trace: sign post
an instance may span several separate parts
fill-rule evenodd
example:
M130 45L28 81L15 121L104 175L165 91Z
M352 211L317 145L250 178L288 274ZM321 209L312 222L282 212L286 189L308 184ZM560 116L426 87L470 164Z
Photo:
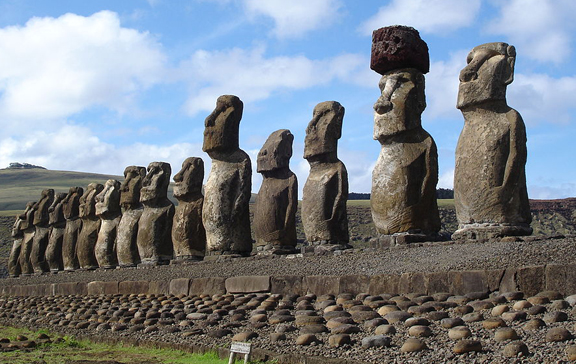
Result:
M248 363L249 358L251 351L251 345L250 343L238 342L232 342L230 349L230 355L228 364L233 364L236 356L236 354L244 354L244 364Z

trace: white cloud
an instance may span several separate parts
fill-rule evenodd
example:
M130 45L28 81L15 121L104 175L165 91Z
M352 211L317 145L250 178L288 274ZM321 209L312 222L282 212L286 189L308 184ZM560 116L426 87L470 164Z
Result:
M86 17L68 13L58 18L32 18L23 26L13 26L0 29L0 123L12 124L16 121L26 120L35 123L64 118L93 106L102 106L122 113L132 108L135 96L161 79L165 59L160 46L150 34L132 29L122 28L117 13L102 11Z
M190 83L190 96L187 101L185 107L190 116L202 111L209 111L213 110L217 97L223 94L233 94L238 96L245 102L251 102L266 99L276 92L287 90L298 90L329 83L335 79L351 82L356 82L356 76L365 65L367 61L363 57L353 54L345 54L323 60L311 60L303 56L282 56L266 58L264 47L257 47L251 50L245 50L237 48L231 50L210 52L202 50L194 53L191 58L181 64L180 69L181 77L187 77Z
M423 32L430 33L443 33L466 27L472 26L480 8L481 0L392 0L389 4L380 8L376 14L363 23L360 27L361 32L368 35L374 30L387 26L396 25L402 25L411 26Z
M576 10L576 3L572 0L512 0L501 3L501 14L485 28L490 34L503 34L509 38L509 42L522 50L522 54L541 62L547 62L560 63L567 60L571 53L573 35L576 28L574 17Z
M459 75L460 71L466 64L466 57L469 50L461 50L452 53L448 61L431 61L430 71L426 76L426 89L427 107L425 112L426 117L433 119L443 117L460 117L460 112L456 109L456 105L459 83Z
M528 185L529 199L559 199L572 197L576 197L576 183L564 183L556 185L548 186L534 185Z
M516 74L514 82L508 88L508 104L520 112L524 120L528 125L543 122L564 124L574 122L574 113L576 110L576 76L569 77L553 78L547 74Z
M254 17L262 15L272 18L275 24L273 34L279 38L294 38L302 36L304 33L330 25L339 16L338 12L342 6L341 0L292 0L288 1L282 0L243 0L246 11L249 17Z
M451 170L446 171L439 176L438 185L437 183L437 188L440 188L453 189L454 175L454 169L449 169Z

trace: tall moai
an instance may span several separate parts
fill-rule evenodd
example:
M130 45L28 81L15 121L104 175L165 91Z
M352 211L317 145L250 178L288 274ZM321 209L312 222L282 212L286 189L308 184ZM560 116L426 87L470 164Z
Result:
M143 211L143 206L140 201L140 193L143 179L146 175L146 168L141 166L127 166L124 171L125 178L120 187L120 203L122 215L118 228L116 243L118 263L120 267L135 267L140 261L137 244L138 228L138 224Z
M153 162L148 165L147 173L142 182L142 187L140 193L140 201L144 206L143 211L138 224L138 232L137 243L141 264L146 265L153 265L168 264L173 255L173 247L171 238L171 234L174 212L174 206L171 201L167 198L167 190L170 182L171 168L170 163L158 162Z
M78 236L77 249L77 255L80 268L84 270L90 270L98 268L98 263L95 254L95 247L101 222L96 213L96 196L103 190L104 186L99 183L90 183L85 192L80 199L79 211L79 215L82 221L82 227Z
M66 223L63 209L64 201L67 195L65 192L56 194L53 202L49 209L49 220L50 232L48 245L46 249L46 258L50 271L54 273L63 270L63 263L62 252Z
M35 274L41 274L49 271L49 267L45 255L49 240L50 227L49 226L49 209L54 199L54 189L46 189L41 192L41 197L36 206L33 223L35 227L35 231L32 249L30 257Z
M33 245L33 241L35 233L35 227L33 223L35 211L38 202L29 202L24 212L21 216L22 220L21 227L24 236L22 241L19 259L21 270L21 275L26 276L32 275L34 273L34 269L30 259Z
M252 247L249 213L249 202L251 195L251 181L252 173L250 157L239 147L239 124L242 117L243 103L237 96L229 95L224 95L217 99L216 108L205 120L203 151L207 153L212 160L212 165L208 180L205 186L205 193L202 217L207 239L206 256L231 255L245 256L250 254Z
M488 239L509 236L529 235L533 232L530 226L531 216L526 185L525 168L527 156L525 125L519 113L506 104L506 87L513 81L516 52L514 47L505 43L497 42L480 45L472 49L467 58L467 65L461 70L457 105L464 117L464 126L459 138L456 150L456 160L454 180L454 197L459 229L452 235L453 239Z
M314 109L312 119L306 129L304 157L310 164L310 172L303 189L302 208L302 221L306 238L309 244L316 246L316 250L340 250L349 248L349 239L348 222L346 206L348 197L348 177L345 165L337 158L337 143L341 136L342 125L345 109L341 104L335 101L327 101L318 104Z
M292 155L292 147L294 136L289 130L282 129L274 132L270 135L260 151L257 160L257 172L262 174L263 180L255 202L254 225L254 230L256 241L256 249L259 254L289 254L294 252L297 241L296 232L296 214L298 203L298 193L297 176L289 169L289 162Z
M14 240L11 250L8 262L8 272L10 277L16 277L21 274L20 257L23 239L24 239L24 229L23 222L26 218L26 211L33 206L31 204L27 204L26 209L23 214L17 215L14 224L12 228L11 235Z
M64 268L65 271L72 271L79 268L78 258L76 252L78 238L82 225L82 221L79 215L80 198L82 197L84 191L82 187L71 187L66 197L62 203L64 216L66 220L66 225L64 235L62 250L62 256Z
M204 256L206 248L206 235L202 220L202 210L204 199L202 192L202 186L204 175L204 164L202 158L191 157L184 160L181 170L173 177L175 183L173 195L178 200L178 204L175 209L175 213L172 228L172 240L174 248L174 262L182 262L187 261L202 260Z
M95 198L96 200L95 211L100 220L100 228L98 232L98 237L95 246L95 253L96 259L100 268L109 269L114 268L118 265L118 261L116 251L116 242L118 226L121 218L120 197L120 182L111 178L104 185L103 189Z
M377 239L384 245L392 245L423 241L436 240L441 226L436 197L436 187L438 180L438 161L436 143L421 125L421 115L426 106L425 93L425 75L429 70L428 47L414 28L403 26L390 26L373 31L371 68L382 76L379 82L381 94L374 106L374 133L373 138L381 144L381 150L372 174L371 205L372 215L375 226L380 235Z

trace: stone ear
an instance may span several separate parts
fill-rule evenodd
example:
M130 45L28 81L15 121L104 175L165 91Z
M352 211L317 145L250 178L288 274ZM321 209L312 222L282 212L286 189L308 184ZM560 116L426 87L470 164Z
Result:
M506 75L505 84L507 85L513 82L514 76L514 71L516 55L515 47L510 45L507 49L506 59L508 66L506 69Z

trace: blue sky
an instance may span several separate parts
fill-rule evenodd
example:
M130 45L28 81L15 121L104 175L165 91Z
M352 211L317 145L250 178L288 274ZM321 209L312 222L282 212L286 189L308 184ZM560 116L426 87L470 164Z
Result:
M298 175L301 188L308 174L308 163L302 158L305 130L317 102L337 100L347 109L338 154L348 168L351 192L370 192L371 172L381 145L372 139L373 104L379 96L379 75L369 69L371 32L380 27L398 24L416 27L430 48L431 70L426 76L427 109L423 112L423 127L435 138L439 151L440 187L452 188L454 152L464 119L455 107L459 72L465 66L467 51L484 42L504 41L517 48L515 81L508 87L508 104L521 113L527 126L528 144L527 180L530 198L560 198L576 196L575 140L576 134L576 67L574 46L576 2L572 0L392 0L388 1L316 0L147 0L67 0L0 0L0 168L17 161L42 165L50 169L122 174L125 165L147 165L154 160L170 162L175 175L184 159L192 155L204 158L207 178L211 160L201 150L204 118L212 111L219 94L235 94L244 101L244 116L240 125L241 147L254 159L270 132L287 127L295 136L291 168ZM253 192L257 192L262 178L254 171Z

